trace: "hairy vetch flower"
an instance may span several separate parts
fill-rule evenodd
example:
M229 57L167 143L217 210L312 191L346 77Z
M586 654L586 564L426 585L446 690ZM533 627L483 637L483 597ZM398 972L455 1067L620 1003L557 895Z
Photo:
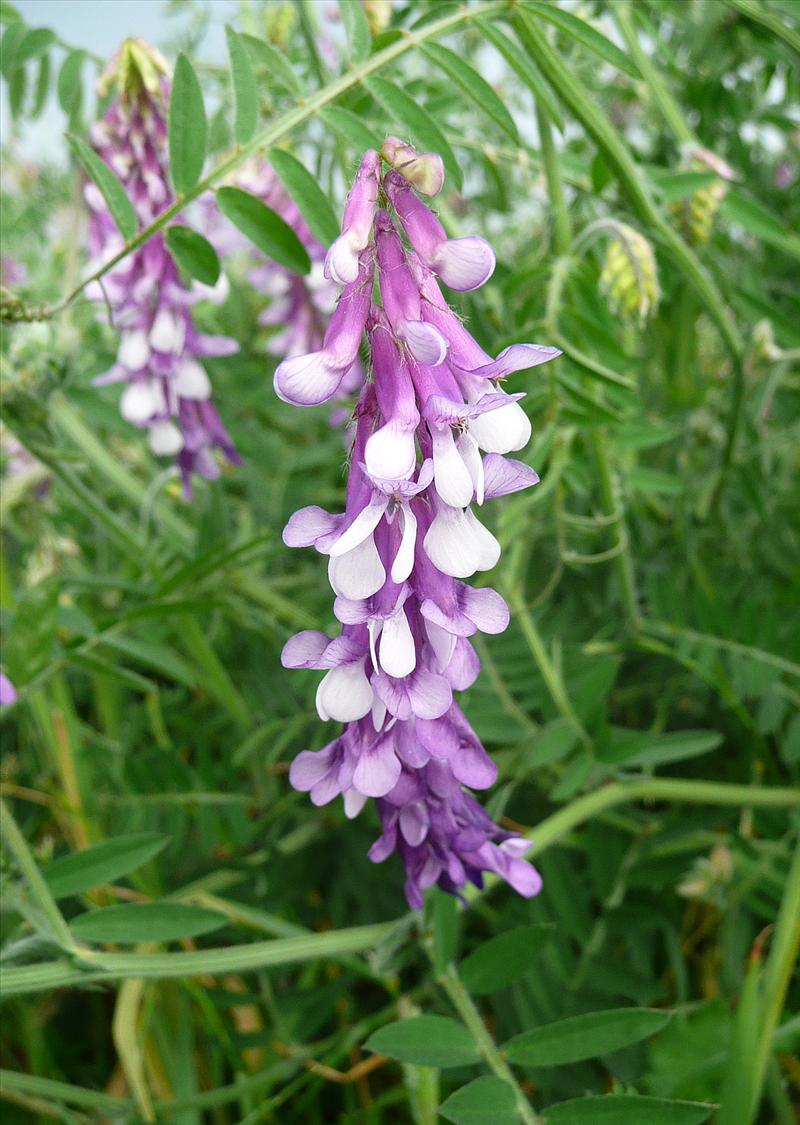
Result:
M517 399L500 388L503 377L555 358L558 349L517 343L492 358L477 344L442 295L437 278L462 291L476 288L492 274L495 253L482 238L451 239L402 173L407 168L425 189L437 185L439 160L390 138L383 150L392 168L382 176L377 152L366 153L346 205L343 232L328 253L326 272L346 284L319 349L281 362L274 375L278 396L299 406L319 405L336 393L366 331L373 376L359 395L344 514L332 514L314 505L292 515L283 534L288 547L312 546L327 558L340 636L305 630L288 641L282 655L283 666L324 671L316 696L319 716L346 724L340 735L321 751L300 753L291 766L290 781L320 806L342 794L346 815L355 816L370 797L376 801L383 832L369 853L375 863L398 850L406 868L406 895L413 908L422 906L422 891L434 883L456 894L470 881L480 886L484 871L496 872L523 895L534 895L541 885L536 871L522 859L529 842L496 826L468 790L490 787L498 772L453 696L473 684L481 666L469 638L477 632L500 633L508 625L509 612L501 596L489 588L473 589L462 580L497 563L501 545L475 514L471 505L536 484L539 478L527 464L505 456L526 444L531 426Z
M94 299L110 304L121 339L114 368L94 381L99 385L118 381L124 385L119 407L125 420L148 432L150 448L156 455L175 457L182 475L185 498L190 497L193 472L212 480L221 472L213 451L218 448L233 464L241 461L211 399L211 381L200 360L206 357L227 355L237 351L237 343L228 337L204 335L197 330L189 308L208 294L205 287L196 285L189 289L182 282L160 232L106 274L102 286L97 282L89 292ZM93 125L91 136L94 147L124 185L143 227L174 202L167 174L167 135L166 114L169 98L168 69L159 54L139 40L127 40L102 81L106 89L115 86L118 92L102 119ZM84 193L90 209L89 246L95 268L110 259L124 244L96 184L87 182Z

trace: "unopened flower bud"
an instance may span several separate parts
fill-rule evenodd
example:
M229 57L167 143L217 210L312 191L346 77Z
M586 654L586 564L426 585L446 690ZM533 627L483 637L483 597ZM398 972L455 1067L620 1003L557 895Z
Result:
M683 203L677 204L674 210L680 219L684 235L689 242L695 245L703 244L710 238L716 213L727 192L727 183L735 178L735 172L726 162L708 149L695 147L687 150L684 156L683 165L687 170L699 172L713 172L718 178L715 182L699 189Z
M412 146L393 136L388 136L381 147L381 155L388 164L399 173L422 194L431 197L436 195L441 190L444 180L444 165L441 157L435 153L418 153Z
M608 247L600 279L600 289L606 296L613 311L626 317L638 319L640 324L644 323L657 306L660 296L655 258L651 244L643 235L627 224L614 223L615 235Z
M386 30L391 20L392 8L391 0L361 0L361 2L371 35L374 36Z

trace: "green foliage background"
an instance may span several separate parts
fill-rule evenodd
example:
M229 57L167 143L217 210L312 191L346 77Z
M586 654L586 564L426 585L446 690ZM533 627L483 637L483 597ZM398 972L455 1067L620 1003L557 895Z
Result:
M336 58L317 48L322 4L244 4L235 24L253 62L258 119L250 113L247 76L237 75L236 146L230 75L196 50L214 6L175 3L175 40L198 73L210 118L207 175L186 196L220 185L246 152L287 142L329 196L337 214L360 147L394 130L425 147L450 146L441 214L450 231L487 234L499 250L493 282L456 304L488 352L531 338L564 349L559 362L512 379L535 425L526 458L543 477L537 489L496 505L495 528L505 550L491 581L513 608L509 631L481 642L482 676L465 698L466 712L501 767L487 806L494 817L530 832L545 890L530 903L491 885L465 912L436 891L422 917L405 913L399 864L370 865L364 854L377 832L373 813L347 823L338 804L315 810L285 777L293 754L329 740L312 707L316 674L284 672L278 654L292 631L335 625L320 557L284 549L279 534L290 513L307 503L342 508L344 449L324 410L302 412L276 401L258 315L263 303L234 261L226 305L201 312L209 328L236 336L242 353L209 363L218 404L246 462L182 505L176 483L117 414L117 391L89 385L112 362L117 338L77 290L85 264L79 166L29 168L7 143L3 249L27 266L27 281L3 293L3 422L39 464L3 482L3 663L20 697L3 715L3 1119L242 1123L515 1122L745 1125L796 1120L800 989L792 975L800 935L798 637L798 196L797 8L780 0L637 0L633 3L395 3L389 27L372 35L363 8L349 0L332 32ZM79 78L100 66L90 49L29 28L3 3L3 63L17 135L32 128L52 90L71 133L83 138L92 115ZM691 151L708 148L734 170L729 185ZM155 903L143 916L93 914L134 902ZM488 76L494 101L468 68Z

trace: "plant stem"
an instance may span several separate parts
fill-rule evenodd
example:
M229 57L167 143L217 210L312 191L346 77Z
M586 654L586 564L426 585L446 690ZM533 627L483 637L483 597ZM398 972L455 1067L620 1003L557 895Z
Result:
M541 103L537 101L536 108L537 123L546 182L553 218L553 246L557 257L563 257L569 254L572 238L570 219L565 197L556 148L554 143L550 119Z
M638 782L614 782L582 796L544 820L529 833L533 846L529 855L538 854L565 836L574 828L601 812L620 804L636 801L671 801L722 806L787 807L800 808L800 789L739 785L727 783L667 778L653 778Z
M509 1084L514 1089L519 1117L527 1125L540 1125L541 1120L531 1107L508 1064L489 1034L479 1013L458 975L452 963L438 979L465 1025L472 1034L487 1064L496 1076Z
M697 144L697 140L682 113L678 104L662 79L657 67L654 66L650 57L640 44L632 18L632 5L624 0L618 0L612 9L612 13L632 57L643 77L663 118L679 142L686 145Z
M765 1076L772 1049L772 1039L783 1009L785 998L800 948L800 842L796 847L774 932L769 957L765 968L763 982L762 1017L754 1053L750 1058L753 1071L751 1113L754 1120L758 1108Z
M41 913L48 922L51 936L67 951L75 951L76 944L67 924L58 907L21 832L9 807L0 798L0 833L16 862Z
M225 948L172 953L105 953L88 949L80 949L80 965L63 962L46 962L4 969L1 988L6 995L16 995L97 981L133 978L156 979L191 977L207 974L240 973L277 965L303 962L363 951L372 948L390 932L394 922L247 944Z

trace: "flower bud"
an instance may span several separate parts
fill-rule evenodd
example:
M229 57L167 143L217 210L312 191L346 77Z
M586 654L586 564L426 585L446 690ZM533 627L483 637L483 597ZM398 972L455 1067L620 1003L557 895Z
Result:
M644 236L627 224L613 223L616 235L609 244L600 279L600 288L607 298L613 311L629 318L636 318L642 325L655 309L660 297L657 276L657 268L652 246Z
M398 172L423 195L433 197L441 190L444 180L444 168L442 159L437 153L417 153L412 146L393 136L388 136L381 147L381 156L394 170Z

